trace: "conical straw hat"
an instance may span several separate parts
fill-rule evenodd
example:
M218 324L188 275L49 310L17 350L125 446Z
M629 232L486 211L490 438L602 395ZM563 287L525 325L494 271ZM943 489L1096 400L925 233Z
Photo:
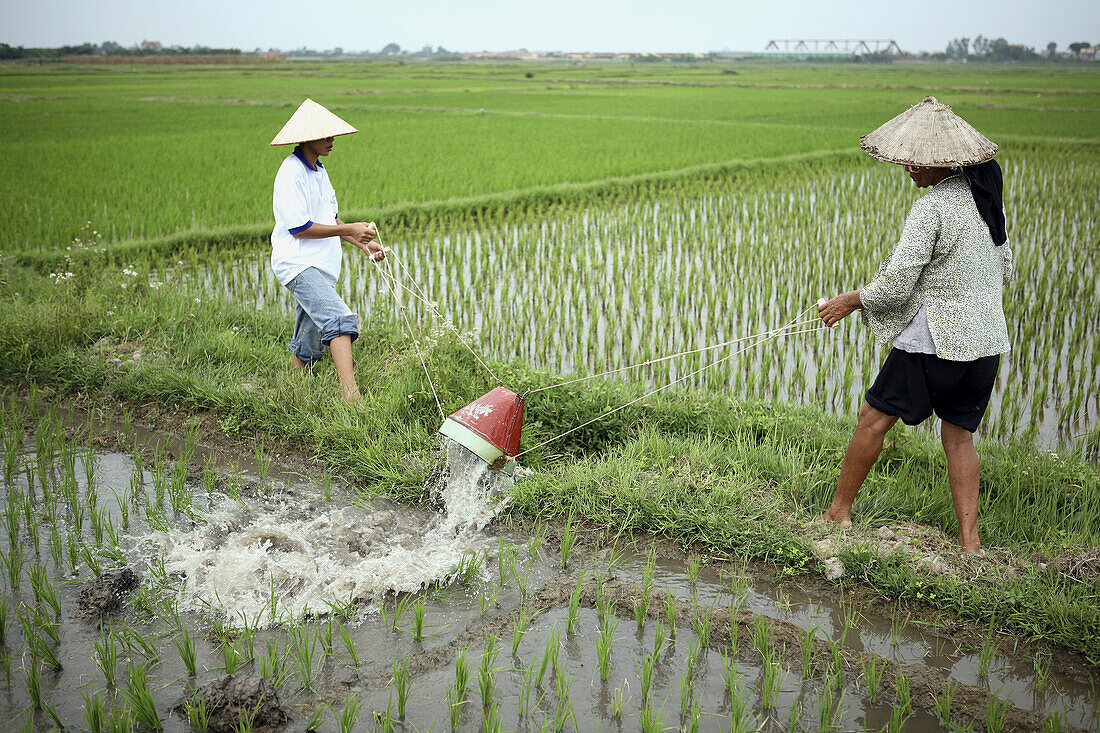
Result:
M284 145L322 139L335 136L356 133L356 129L321 105L307 98L299 107L271 142L272 146Z
M934 167L952 167L972 165L984 162L994 157L999 147L982 135L947 106L929 95L922 101L861 138L861 148L877 160L901 164Z

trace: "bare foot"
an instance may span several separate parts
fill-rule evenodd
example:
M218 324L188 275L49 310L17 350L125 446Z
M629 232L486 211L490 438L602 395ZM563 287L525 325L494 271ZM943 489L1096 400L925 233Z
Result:
M356 384L342 386L343 398L350 403L360 402L361 398L361 394Z
M960 538L960 546L963 554L973 554L979 556L983 556L986 554L984 549L983 549L978 541L974 541L969 543L964 543Z
M849 515L840 513L831 509L819 517L819 521L829 523L833 523L840 527L849 527L853 524Z

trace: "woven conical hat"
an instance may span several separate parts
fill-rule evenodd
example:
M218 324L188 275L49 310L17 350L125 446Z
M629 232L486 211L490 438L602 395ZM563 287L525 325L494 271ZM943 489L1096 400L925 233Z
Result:
M321 105L307 98L299 107L269 145L276 146L311 141L341 135L356 133L356 129Z
M922 101L861 138L861 148L880 161L911 165L934 167L953 167L979 164L993 158L998 150L998 146L982 135L947 106L929 95Z

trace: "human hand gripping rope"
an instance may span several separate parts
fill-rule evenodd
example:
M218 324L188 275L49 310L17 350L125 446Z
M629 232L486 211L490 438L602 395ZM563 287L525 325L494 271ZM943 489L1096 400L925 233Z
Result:
M509 390L452 322L440 312L438 302L430 299L398 257L392 255L391 250L383 245L379 236L378 241L387 256L384 261L395 264L408 284L401 281L377 259L370 260L383 278L402 317L444 423L439 432L455 440L493 466L510 473L518 458L715 367L755 347L778 338L827 330L817 315L807 318L807 313L827 302L822 298L801 312L781 327L711 345L648 360L642 362L541 387L518 394ZM519 439L525 400L531 394L648 366L680 357L730 347L742 345L733 351L672 381L524 450L519 451ZM446 418L418 339L407 314L402 298L404 294L411 295L448 328L500 386Z

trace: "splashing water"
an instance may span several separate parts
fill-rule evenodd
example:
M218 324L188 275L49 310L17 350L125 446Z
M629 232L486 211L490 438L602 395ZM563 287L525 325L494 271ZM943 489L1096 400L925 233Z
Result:
M492 545L482 530L507 503L512 478L491 469L483 460L445 437L443 467L430 491L443 500L444 514L397 506L362 507L353 505L312 504L294 493L237 500L225 497L204 517L205 522L188 533L156 532L141 544L156 557L163 557L166 571L187 579L180 594L180 610L214 610L231 622L263 625L328 610L331 605L379 597L388 592L415 592L454 573L464 556L484 551Z

